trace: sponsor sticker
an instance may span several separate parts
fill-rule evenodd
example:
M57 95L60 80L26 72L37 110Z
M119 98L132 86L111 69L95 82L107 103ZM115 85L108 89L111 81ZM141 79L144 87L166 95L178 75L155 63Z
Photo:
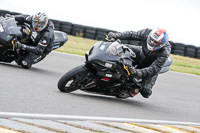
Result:
M54 39L58 39L59 38L58 35L53 36L56 38Z
M112 74L106 74L106 77L112 77Z
M8 35L7 38L10 38L12 36Z
M43 40L42 43L45 44L48 42L45 40Z
M58 44L57 46L53 46L53 49L59 48L60 46Z
M105 66L109 68L112 68L112 64L108 63L105 63Z

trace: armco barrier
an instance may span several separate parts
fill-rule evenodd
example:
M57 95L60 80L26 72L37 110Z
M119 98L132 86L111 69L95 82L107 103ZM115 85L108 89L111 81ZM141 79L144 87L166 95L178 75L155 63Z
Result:
M112 30L100 28L87 26L82 25L78 24L74 24L70 22L61 21L53 19L49 19L54 23L55 30L59 30L64 32L70 35L77 36L83 36L81 37L97 40L103 40L105 39L105 35L109 32L118 32ZM193 45L188 45L181 43L170 41L171 47L171 53L173 54L190 57L200 59L200 47L197 47ZM121 39L122 43L134 45L140 46L140 42L139 41L131 40L122 40ZM0 16L5 16L5 14L18 15L22 13L13 12L5 10L0 10Z

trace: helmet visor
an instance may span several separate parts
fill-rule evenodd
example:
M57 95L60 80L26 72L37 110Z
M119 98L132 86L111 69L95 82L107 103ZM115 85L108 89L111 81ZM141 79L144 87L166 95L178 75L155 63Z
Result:
M45 26L45 22L33 21L33 24L32 24L35 31L41 31L41 29Z
M150 36L148 36L147 42L151 47L155 48L159 48L165 43L159 42L157 41Z
M42 26L43 22L34 21L34 25L37 26Z

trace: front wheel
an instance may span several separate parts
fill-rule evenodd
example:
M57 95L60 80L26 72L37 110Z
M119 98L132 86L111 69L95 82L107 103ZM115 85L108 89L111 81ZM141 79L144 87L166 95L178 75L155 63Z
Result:
M81 88L81 80L82 82L87 75L88 73L87 67L86 69L85 67L81 65L82 66L79 66L75 68L74 68L68 72L63 75L58 82L57 87L58 85L58 89L62 92L68 92L68 93L76 90Z

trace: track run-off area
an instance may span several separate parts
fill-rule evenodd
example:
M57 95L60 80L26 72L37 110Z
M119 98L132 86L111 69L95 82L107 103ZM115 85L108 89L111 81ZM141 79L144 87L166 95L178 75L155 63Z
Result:
M55 129L51 126L48 126L49 130L41 123L46 123L40 119L47 119L48 119L49 125L54 124L57 124L59 128L62 125L69 126L65 132L78 132L78 130L89 132L96 132L100 131L105 132L126 132L132 132L131 129L142 128L134 131L140 132L138 131L146 130L146 126L151 128L147 128L147 130L159 132L165 131L174 132L171 130L164 130L160 127L156 128L157 125L149 126L143 125L148 123L153 124L168 124L168 129L171 122L182 127L185 124L191 126L184 129L181 127L175 127L181 131L191 132L200 132L200 125L197 124L200 123L200 76L179 73L170 71L159 75L155 85L153 88L153 94L147 99L144 98L139 94L133 98L122 100L112 97L87 93L78 90L72 93L62 93L57 88L57 83L61 76L69 70L79 65L84 64L85 60L84 56L80 56L56 52L52 52L42 61L34 65L28 70L16 65L16 63L0 63L0 130L7 130L15 132L20 131L35 132L39 131L60 132L66 130ZM125 122L125 121L129 122L144 123L140 126L128 123L122 123L130 125L124 129L123 126L113 122ZM35 128L25 127L25 129L18 129L16 125L26 124ZM81 125L81 121L83 123L85 118L86 125ZM104 127L94 126L92 124L97 124ZM99 122L98 120L104 120L104 123ZM42 128L41 131L35 129L36 128ZM34 118L40 120L31 121ZM40 125L36 126L37 121ZM27 115L33 116L29 118ZM108 123L109 119L112 123ZM33 129L35 130L25 130L27 129ZM105 127L109 128L106 131ZM92 122L87 120L91 120L95 122ZM131 125L133 128L129 129ZM53 118L49 116L54 116Z

